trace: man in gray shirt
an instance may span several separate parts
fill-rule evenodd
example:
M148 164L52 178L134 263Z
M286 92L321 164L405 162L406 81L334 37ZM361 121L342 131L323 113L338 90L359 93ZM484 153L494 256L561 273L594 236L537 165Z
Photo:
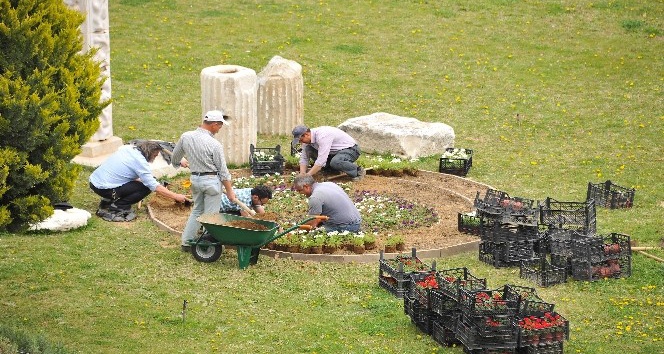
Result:
M186 252L191 251L188 242L196 238L201 225L196 219L204 213L219 213L222 196L222 184L225 189L227 198L235 203L237 199L231 184L231 175L226 165L223 148L220 142L213 137L230 118L220 110L211 110L205 116L203 122L196 130L183 133L173 150L172 163L174 167L188 167L192 171L190 176L193 205L192 210L181 236L182 250ZM186 156L186 160L181 165L181 159Z
M308 197L308 215L324 215L330 218L321 225L328 231L341 231L360 232L361 216L355 205L344 190L336 184L332 182L316 182L312 176L308 175L299 175L294 180L293 187L297 192ZM317 218L306 223L317 228L322 221Z

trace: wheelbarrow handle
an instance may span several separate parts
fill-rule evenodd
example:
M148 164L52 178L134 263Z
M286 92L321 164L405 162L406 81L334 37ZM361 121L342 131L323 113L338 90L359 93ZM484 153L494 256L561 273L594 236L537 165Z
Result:
M301 221L297 224L289 228L288 228L281 232L277 233L272 237L262 244L261 246L265 245L290 232L297 229L306 229L310 230L314 228L309 225L303 225L308 222L315 219L324 220L328 220L329 218L328 216L318 215L314 215L316 216L311 216Z

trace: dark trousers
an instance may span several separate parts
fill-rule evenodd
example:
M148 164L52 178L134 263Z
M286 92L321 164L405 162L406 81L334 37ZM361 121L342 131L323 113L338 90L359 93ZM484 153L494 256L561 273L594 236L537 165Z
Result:
M334 152L335 153L330 152L327 159L326 168L330 168L334 170L346 173L351 177L355 177L358 176L358 165L354 162L360 157L361 152L357 144L354 146ZM307 156L311 159L315 160L318 155L318 151L310 145L306 145L306 150Z
M111 189L100 189L96 187L90 182L90 188L98 195L103 198L109 199L114 204L115 208L125 210L130 210L132 205L140 201L151 193L151 190L142 183L138 181L131 181L119 187Z

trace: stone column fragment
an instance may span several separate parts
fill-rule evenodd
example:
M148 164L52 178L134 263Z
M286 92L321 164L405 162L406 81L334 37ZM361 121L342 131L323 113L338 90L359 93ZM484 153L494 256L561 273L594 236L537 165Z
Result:
M274 56L267 65L258 75L258 132L262 134L279 135L290 135L293 127L300 124L304 124L303 95L304 88L301 65L294 61L285 59L279 56Z
M249 162L251 144L256 145L257 137L257 76L255 70L235 65L219 65L204 68L201 72L201 101L202 109L201 118L210 110L221 109L231 117L228 126L224 126L215 137L224 145L226 161L230 164L244 164Z

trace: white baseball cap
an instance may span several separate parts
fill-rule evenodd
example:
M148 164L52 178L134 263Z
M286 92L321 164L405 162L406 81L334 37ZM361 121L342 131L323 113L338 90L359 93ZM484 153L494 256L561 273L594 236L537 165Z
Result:
M227 115L225 115L223 110L219 109L220 110L212 110L207 112L204 118L204 120L205 120L209 122L223 122L223 123L228 125L229 124L227 120L231 118Z

